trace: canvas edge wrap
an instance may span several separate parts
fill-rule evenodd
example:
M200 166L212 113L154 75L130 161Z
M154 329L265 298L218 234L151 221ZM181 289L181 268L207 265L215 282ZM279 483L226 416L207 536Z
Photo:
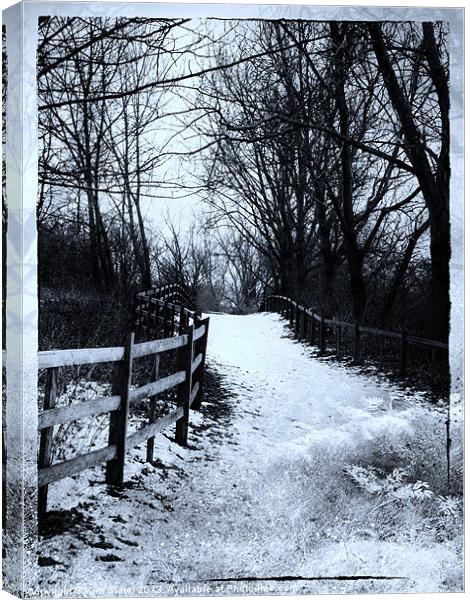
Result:
M8 205L6 328L7 370L6 432L7 464L6 468L7 506L4 544L6 548L4 588L13 594L23 596L37 596L42 592L35 586L38 572L37 559L37 362L38 332L36 199L38 171L36 68L37 18L42 15L120 16L203 17L212 15L229 18L280 18L375 20L443 20L449 23L450 84L451 98L451 201L450 205L452 246L450 291L452 304L451 313L450 358L453 400L461 403L463 388L464 235L463 212L464 201L463 120L463 9L432 8L356 7L289 5L172 4L138 3L22 2L3 11L6 36L8 71L7 119L5 152L7 165L6 193Z

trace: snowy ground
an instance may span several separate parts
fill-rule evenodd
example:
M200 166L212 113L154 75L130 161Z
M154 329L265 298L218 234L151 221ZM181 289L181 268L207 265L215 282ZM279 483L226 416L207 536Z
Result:
M130 453L126 475L127 487L111 496L104 487L102 469L95 469L51 487L52 517L64 530L42 539L41 587L52 594L135 595L338 592L459 590L462 583L457 543L422 532L416 522L398 523L403 535L381 536L383 522L376 517L383 509L361 494L343 472L343 466L363 463L370 454L382 466L398 453L402 465L401 449L394 448L394 440L415 440L414 424L426 423L426 429L443 434L441 415L409 400L405 393L392 385L348 367L313 358L313 350L291 339L283 320L275 315L232 316L211 314L208 354L209 373L202 412L191 412L190 447L183 449L173 443L172 430L157 438L155 465L144 463L145 447ZM410 462L416 470L426 458L415 457L410 449ZM283 577L321 578L317 580L275 581Z

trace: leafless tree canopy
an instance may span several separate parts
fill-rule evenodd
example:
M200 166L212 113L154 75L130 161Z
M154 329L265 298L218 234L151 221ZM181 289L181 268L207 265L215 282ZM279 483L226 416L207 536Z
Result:
M172 280L191 287L206 307L250 311L264 294L273 289L319 307L326 314L381 325L403 325L443 340L448 336L450 235L449 218L449 79L445 23L315 22L310 21L62 18L41 18L38 54L38 83L40 126L40 187L37 212L40 231L41 283L44 288L83 287L105 294L120 294ZM167 196L179 201L190 196L202 202L195 223L178 225L175 215L155 221L155 201Z

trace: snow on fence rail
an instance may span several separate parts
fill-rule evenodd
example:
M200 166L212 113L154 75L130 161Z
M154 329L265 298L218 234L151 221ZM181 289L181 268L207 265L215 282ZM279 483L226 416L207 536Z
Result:
M263 302L260 309L278 313L289 320L290 326L294 328L297 338L307 340L312 346L315 342L316 332L316 323L318 323L318 345L320 354L325 354L326 348L328 327L335 331L336 357L341 358L342 342L342 329L353 331L353 362L359 362L361 354L361 334L376 336L379 341L379 354L380 368L383 368L384 352L384 343L387 338L397 340L399 344L399 377L405 377L407 373L408 355L408 348L410 344L417 344L430 347L432 351L431 366L431 372L433 376L437 350L448 353L448 344L435 340L409 335L405 331L395 332L348 322L326 318L288 297L280 295L270 295Z
M146 293L137 296L142 311L137 314L136 322L139 328L148 332L158 330L158 321L163 321L164 338L135 343L135 333L130 333L125 345L121 347L46 351L38 353L38 368L46 371L46 382L44 406L38 417L38 428L40 432L40 442L38 468L39 502L39 514L43 516L47 507L48 484L106 462L106 484L122 486L126 451L147 441L147 462L153 461L154 436L176 422L175 441L184 446L187 442L190 407L196 409L200 406L208 335L209 318L202 319L199 313L169 303L167 295L162 308L159 298L152 298L149 306L157 308L150 313L141 297L147 298ZM111 395L65 406L56 406L58 375L60 367L99 363L115 363L115 369ZM108 412L110 416L107 446L56 464L52 464L52 444L55 426ZM155 357L151 382L138 388L131 387L134 360L150 356ZM131 405L148 398L148 424L130 435L127 431L129 410ZM177 388L177 407L169 413L157 419L154 414L157 395L172 388ZM179 350L174 372L159 378L159 355L174 350ZM163 293L175 291L175 286L165 286Z

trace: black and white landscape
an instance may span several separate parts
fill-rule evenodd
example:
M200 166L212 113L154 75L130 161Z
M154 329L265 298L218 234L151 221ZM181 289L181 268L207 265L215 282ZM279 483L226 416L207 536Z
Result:
M37 80L39 127L39 182L37 204L39 301L40 479L40 499L39 588L44 595L110 596L115 595L409 592L462 591L462 406L449 377L450 282L450 160L449 27L446 22L338 21L43 16L38 23ZM162 428L151 443L124 448L124 471L119 483L120 432L129 435L175 410L180 425ZM108 446L111 450L99 465L58 476L50 467ZM145 343L173 338L189 349L196 333L192 362L185 363L185 352L165 350L159 358L137 358ZM135 390L185 371L170 390L138 395ZM63 418L67 406L96 402L108 410L94 416L73 406ZM186 444L180 408L186 394L191 406ZM121 367L98 360L97 348L120 349L106 353ZM74 358L56 350L95 349ZM122 401L136 396L123 422ZM123 385L126 360L131 368Z

